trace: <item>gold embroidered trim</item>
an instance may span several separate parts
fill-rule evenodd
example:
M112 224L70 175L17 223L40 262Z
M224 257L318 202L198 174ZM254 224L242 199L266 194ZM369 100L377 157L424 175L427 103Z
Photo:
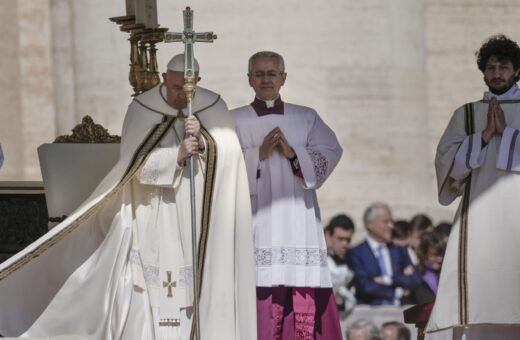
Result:
M137 150L129 167L122 179L116 186L99 201L72 222L65 228L33 250L10 265L0 272L0 281L4 279L28 263L35 258L41 255L76 229L80 225L94 215L98 211L101 206L118 194L125 184L129 182L133 176L144 162L145 158L161 139L175 121L175 117L169 117L166 121L158 125L151 131Z
M179 327L180 325L180 319L161 319L159 322L159 326L162 327Z
M213 102L207 106L200 109L196 111L192 112L192 115L196 115L201 112L210 108L216 104L220 99L220 95L217 94L216 98L215 98L214 102ZM167 99L163 94L162 91L163 86L164 88L164 83L161 83L160 87L159 88L159 93L164 102L169 105ZM161 113L161 112L151 109L153 111ZM199 118L197 115L197 119L201 120ZM163 113L161 114L165 114L167 113Z
M203 127L201 127L201 132L207 140L208 153L207 158L203 200L203 206L201 220L201 238L199 248L199 260L198 269L200 273L199 277L202 281L202 277L204 265L204 260L207 243L210 221L211 209L216 173L217 149L215 141L208 131ZM199 291L200 291L202 282L199 283Z
M170 116L172 115L152 108L148 106L135 97L134 101L145 108L153 112L160 114L164 116ZM210 108L219 102L220 98L220 95L217 95L215 99L212 103L207 106L200 109L191 114L196 115L201 112ZM162 93L162 88L164 87L164 83L162 83L158 89L160 96L165 103L169 105L167 101L167 100ZM197 118L199 118L198 115Z
M53 143L121 143L121 137L116 135L109 134L107 129L105 129L102 125L94 123L93 119L87 115L82 118L82 122L74 127L71 135L66 135L58 136Z
M203 205L201 213L201 235L199 243L198 256L198 277L199 279L197 283L200 295L202 288L205 258L210 222L211 210L216 174L217 150L215 141L211 135L202 124L201 127L201 132L206 139L207 143L207 153L206 170L204 186ZM192 321L192 326L190 339L195 339L195 323Z
M520 103L520 100L499 100L498 103L501 104L511 104ZM478 102L485 103L489 103L489 100L481 100Z
M471 189L471 173L466 180L464 192L462 199L459 240L459 321L461 325L466 325L468 322L468 294L467 271L467 231L470 195ZM465 122L465 129L468 136L474 133L473 108L472 102L465 105L465 114L464 118Z

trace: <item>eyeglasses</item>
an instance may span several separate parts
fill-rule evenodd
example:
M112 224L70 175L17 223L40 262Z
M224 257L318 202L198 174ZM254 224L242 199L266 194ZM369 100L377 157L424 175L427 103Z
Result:
M251 75L255 78L259 78L258 79L266 77L269 78L274 78L278 76L279 75L283 74L283 72L274 71L274 70L272 71L268 71L266 72L262 71L258 71Z

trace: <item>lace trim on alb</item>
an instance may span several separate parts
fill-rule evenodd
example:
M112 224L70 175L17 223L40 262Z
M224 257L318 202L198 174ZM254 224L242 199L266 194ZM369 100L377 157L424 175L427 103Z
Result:
M159 172L160 158L157 153L157 149L152 152L141 170L140 177L140 182L143 184L153 184L157 183L159 176Z
M255 248L255 262L257 266L288 265L314 266L327 267L327 254L326 250L314 248L277 247L273 248Z
M323 182L326 178L327 174L328 162L326 158L322 153L317 150L311 149L307 149L307 151L312 161L317 182L319 183Z
M193 269L191 265L183 267L179 267L179 286L187 286L191 287L193 283Z
M301 313L295 312L295 339L308 340L314 340L314 327L316 315L311 313Z
M130 263L135 264L141 267L143 271L143 275L147 284L155 286L160 286L159 281L159 266L147 265L142 262L139 252L136 250L131 250L129 255L129 259Z

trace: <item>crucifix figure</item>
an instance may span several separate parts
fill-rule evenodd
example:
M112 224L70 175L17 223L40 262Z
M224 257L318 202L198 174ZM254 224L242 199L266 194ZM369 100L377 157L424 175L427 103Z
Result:
M176 281L172 281L171 275L171 271L167 271L166 274L167 274L167 278L166 281L163 281L163 288L167 288L168 290L167 298L172 298L173 296L172 289L176 287Z
M193 29L193 11L189 6L183 12L184 29L182 33L169 32L165 34L164 42L183 42L185 46L184 58L185 58L184 78L185 82L183 87L187 100L188 117L192 115L192 105L195 89L196 77L194 69L194 51L193 44L196 42L211 42L218 37L211 32L196 33ZM194 157L190 157L189 162L190 184L191 198L190 196L191 206L192 256L194 300L193 302L194 318L195 339L200 340L199 300L199 284L198 261L198 244L196 216L195 183L194 174L195 174L194 161Z

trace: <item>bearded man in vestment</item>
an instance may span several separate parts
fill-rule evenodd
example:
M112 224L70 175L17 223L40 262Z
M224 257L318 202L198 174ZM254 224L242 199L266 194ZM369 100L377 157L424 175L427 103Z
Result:
M462 196L447 246L435 304L427 328L430 332L453 328L454 338L479 339L518 339L520 332L520 263L517 252L520 241L520 210L517 205L520 198L520 138L520 90L517 85L520 72L520 48L517 43L502 35L497 35L485 42L477 52L477 63L488 89L481 100L463 106L456 110L439 142L435 161L440 203L448 206L457 196Z
M282 102L279 92L285 81L286 76L283 58L277 53L267 51L254 54L249 60L248 82L257 95L251 104L232 110L238 135L245 158L252 204L256 267L258 339L342 339L337 310L327 263L327 252L316 194L316 190L323 184L337 164L342 154L342 150L333 132L312 108Z
M187 117L186 97L183 91L184 79L184 55L177 55L169 62L163 83L136 97L129 106L123 125L120 161L102 181L88 200L58 226L0 266L0 333L6 336L42 337L71 334L91 339L193 339L193 295L190 196L190 178L186 160L195 156L195 170L199 281L200 298L199 302L201 339L256 339L256 324L253 243L246 171L240 147L227 106L218 94L197 86L192 104L194 116ZM194 68L198 77L198 63Z

